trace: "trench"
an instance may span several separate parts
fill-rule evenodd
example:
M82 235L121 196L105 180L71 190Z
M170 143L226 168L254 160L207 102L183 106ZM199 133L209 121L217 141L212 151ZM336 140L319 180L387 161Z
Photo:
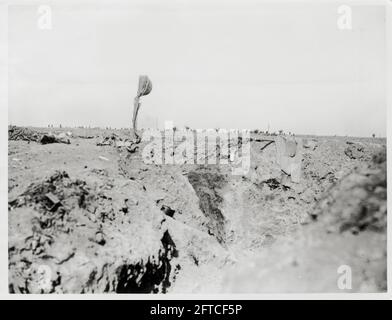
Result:
M175 244L167 230L166 230L161 240L164 249L159 253L158 262L155 262L148 259L146 263L140 262L133 264L126 264L119 267L116 272L118 281L115 291L117 293L166 293L171 284L171 277L173 268L171 264L171 259L178 256L178 252Z
M225 218L220 208L223 202L223 199L219 192L227 183L226 177L218 171L218 169L206 167L201 167L188 173L188 181L192 186L199 200L199 207L208 220L207 229L209 234L214 236L221 245L225 244L226 240L226 234L225 227L226 223Z

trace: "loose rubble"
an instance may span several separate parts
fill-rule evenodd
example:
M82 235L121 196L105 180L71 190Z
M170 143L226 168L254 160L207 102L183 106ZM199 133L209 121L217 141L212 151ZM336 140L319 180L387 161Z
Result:
M359 139L338 137L304 137L275 135L253 132L251 138L250 169L240 175L232 175L233 161L229 158L226 165L199 164L169 165L143 163L142 151L148 140L130 144L126 131L104 132L72 129L68 135L65 128L63 138L72 140L72 144L58 143L46 146L40 142L46 131L12 127L9 131L9 291L13 293L172 293L269 292L342 292L336 285L337 270L340 265L351 265L353 272L353 285L349 292L382 292L386 290L386 140ZM238 139L230 141L231 148L243 145L248 141Z
M70 144L70 140L67 137L66 133L55 134L51 133L46 133L38 132L28 128L19 127L13 126L9 126L8 130L9 140L13 141L20 140L31 142L32 141L37 142L42 144L61 143Z

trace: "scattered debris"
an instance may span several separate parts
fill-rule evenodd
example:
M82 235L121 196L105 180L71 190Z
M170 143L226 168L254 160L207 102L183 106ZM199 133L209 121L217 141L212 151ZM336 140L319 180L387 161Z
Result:
M49 209L50 211L54 211L57 207L61 203L58 197L53 194L53 193L50 192L44 195L51 201L52 205Z
M276 189L280 187L281 186L280 182L275 179L276 178L273 178L269 179L263 182L268 185L270 189Z
M338 137L305 140L301 146L300 138L289 136L271 136L269 140L257 137L251 147L251 168L248 173L241 176L230 175L230 165L201 165L165 166L144 164L141 157L128 155L142 147L124 136L124 131L116 130L114 135L110 134L102 145L121 148L118 153L107 153L96 146L100 131L75 131L74 138L80 132L97 134L94 141L80 141L80 152L66 152L68 147L64 145L42 147L34 143L9 142L9 291L17 293L114 293L175 293L185 291L221 292L226 272L239 263L254 264L250 258L266 253L252 271L243 273L233 287L236 293L247 281L259 290L266 290L287 283L291 290L300 289L305 293L314 288L321 288L325 277L316 280L313 276L319 271L332 277L332 290L336 289L336 263L351 265L357 276L353 280L353 291L367 291L356 284L383 277L383 269L372 267L375 259L382 268L384 260L382 235L386 235L386 184L385 153L372 153L385 144L383 140L377 141L355 138L359 143ZM50 266L53 276L47 288L43 289L38 286L42 270L36 270L38 265ZM353 161L343 152L348 147L367 156L359 161ZM296 244L295 251L291 246L279 256L284 238ZM307 239L293 237L298 232L301 237L310 229L315 230ZM358 259L348 242L362 250ZM245 142L240 139L231 139L231 147ZM276 270L283 266L282 278L279 283ZM258 273L267 275L260 281L253 281ZM302 169L299 182L295 182L298 168ZM384 290L378 283L372 287L376 291ZM80 175L78 179L69 177L67 172ZM108 161L99 166L94 161ZM305 278L298 279L298 269ZM59 138L69 138L66 132ZM67 171L53 171L65 167ZM359 152L357 147L363 145L363 150ZM340 254L341 260L334 259ZM328 270L325 265L334 267ZM34 152L41 149L46 152Z
M125 147L130 153L133 153L137 151L138 147L137 143L136 143L128 138L122 138L116 134L115 135L114 133L109 136L105 137L102 141L97 143L97 146L113 146L119 148Z
M263 150L271 144L275 142L274 140L271 141L261 140L259 140L264 142L265 141L267 142L264 146L260 148L260 152L261 151Z
M373 164L365 165L359 167L353 172L345 177L333 188L327 192L323 199L319 202L318 207L315 213L321 219L328 220L330 224L337 224L340 231L350 230L353 232L358 232L367 229L380 232L386 230L387 223L386 188L387 184L386 177L386 160L385 151L381 151L378 155L374 157Z
M362 144L349 141L346 141L347 145L348 145L344 151L345 154L351 159L364 159L365 155L364 154L364 147Z
M72 206L85 207L88 200L88 192L85 182L80 180L72 181L69 177L67 172L63 171L57 171L44 181L36 184L32 184L21 194L14 199L9 201L9 208L13 209L26 206L31 206L37 210L40 214L37 218L39 229L55 228L67 233L72 224L68 220L68 215Z
M120 140L120 137L117 135L113 133L111 135L104 137L102 141L97 143L97 146L113 146L115 145L117 140Z
M127 150L131 153L133 153L137 151L138 147L138 145L133 143L131 145L126 147Z
M42 133L28 128L12 126L9 126L8 130L9 140L15 140L32 141L42 143L40 144L61 143L70 144L70 141L65 133L56 134L50 133Z
M91 169L91 171L92 172L99 175L103 176L107 176L106 177L110 174L109 173L107 169L100 169L95 168Z
M8 139L10 140L14 140L33 141L37 142L41 139L41 134L31 129L23 127L12 126L8 126Z
M68 138L67 139L65 134L61 134L57 135L49 133L50 134L43 134L40 140L38 141L42 144L59 143L70 144L70 140Z

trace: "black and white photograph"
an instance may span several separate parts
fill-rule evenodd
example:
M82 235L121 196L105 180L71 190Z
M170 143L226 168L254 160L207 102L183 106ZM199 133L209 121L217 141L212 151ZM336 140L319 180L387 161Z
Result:
M168 296L209 297L284 294L302 295L321 294L361 298L361 294L389 295L387 250L387 160L391 88L392 1L222 0L63 0L29 1L1 1L0 29L3 127L2 158L1 260L5 267L1 271L5 293L10 297L64 295L137 296Z

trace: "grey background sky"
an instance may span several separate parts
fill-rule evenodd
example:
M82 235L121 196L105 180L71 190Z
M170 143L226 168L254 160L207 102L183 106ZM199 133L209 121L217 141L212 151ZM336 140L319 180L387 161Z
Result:
M173 120L176 126L186 125L196 128L255 128L288 131L311 134L369 136L373 133L386 136L386 82L385 7L378 5L353 5L353 30L341 30L337 28L338 6L344 2L329 3L322 1L262 3L250 0L234 2L210 1L150 1L81 1L77 4L64 1L47 1L52 9L52 30L37 29L37 5L15 5L9 7L9 124L44 126L50 124L130 127L133 104L139 74L147 74L153 82L153 89L150 95L142 98L141 125L154 125L157 120L162 127L164 120Z

